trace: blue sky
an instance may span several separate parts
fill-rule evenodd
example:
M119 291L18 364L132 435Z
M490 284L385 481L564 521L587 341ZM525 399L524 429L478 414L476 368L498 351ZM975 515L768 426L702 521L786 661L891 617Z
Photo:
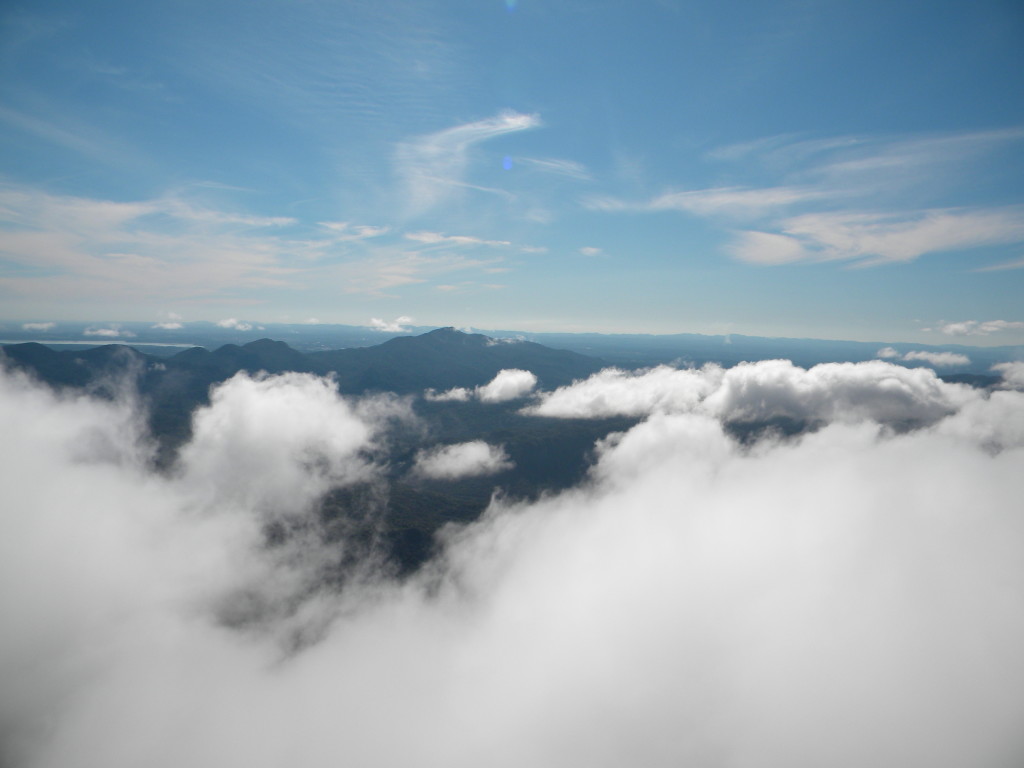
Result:
M1017 2L722 2L527 0L92 2L7 1L0 16L0 316L26 320L250 320L370 324L370 320L540 331L702 332L928 342L1024 343L1024 7Z

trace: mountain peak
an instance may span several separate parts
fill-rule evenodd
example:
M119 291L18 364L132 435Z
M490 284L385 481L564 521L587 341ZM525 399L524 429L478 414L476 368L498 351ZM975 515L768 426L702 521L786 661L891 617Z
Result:
M291 348L285 341L273 340L269 338L263 338L258 340L247 343L241 349L252 352L278 351L291 350Z

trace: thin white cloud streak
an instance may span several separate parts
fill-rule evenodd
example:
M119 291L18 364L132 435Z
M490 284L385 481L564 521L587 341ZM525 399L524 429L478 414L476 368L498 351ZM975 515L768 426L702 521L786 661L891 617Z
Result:
M515 158L515 162L548 174L583 181L591 180L592 176L583 164L571 160L552 158L538 158L524 157L522 158Z
M731 247L732 254L741 261L757 264L779 264L802 260L817 261L843 260L866 266L911 261L927 253L969 249L1024 240L1024 208L1016 207L975 211L945 210L941 209L897 214L851 212L807 214L780 221L781 234L753 231L741 233Z
M876 352L878 358L893 360L900 360L908 362L925 362L937 367L964 366L971 364L970 358L962 354L950 352L935 352L924 350L915 350L902 354L893 347L883 347Z
M943 367L962 366L970 364L970 358L965 355L951 352L933 352L918 350L910 351L903 355L902 359L906 361L920 361L928 363L934 366Z
M403 236L409 240L427 245L454 245L458 246L473 245L500 246L511 246L511 241L487 240L471 236L453 235L447 235L438 232L424 231L407 233Z
M596 198L586 202L584 206L595 210L652 212L674 210L705 216L719 215L745 217L762 215L774 209L824 197L826 193L820 190L791 187L755 188L726 187L665 193L643 203L631 203L610 198Z
M417 214L432 209L450 197L455 188L464 187L483 189L465 181L470 163L470 150L479 143L507 134L539 127L541 123L539 116L506 111L493 117L460 125L401 143L394 152L396 169L405 186L411 212Z
M173 321L163 322L157 323L152 326L154 329L171 330L178 330L184 327L181 322Z
M331 238L333 242L347 242L364 240L379 237L389 232L390 228L386 226L354 225L345 221L337 221L333 222L319 222L320 226L332 233Z
M502 258L493 256L465 255L451 249L431 252L388 247L382 247L371 252L366 256L335 265L323 271L321 277L334 281L344 293L359 293L377 297L394 297L393 289L426 282L441 275L466 271L483 270L499 264Z
M1001 271L1019 269L1024 268L1024 258L1014 260L994 265L984 267L974 270L980 272Z
M978 335L983 336L1009 330L1016 330L1024 328L1024 321L1009 321L996 319L989 321L980 321L972 320L950 323L941 326L940 331L947 335L957 336Z
M476 477L496 474L514 467L503 447L489 444L481 440L442 446L419 451L416 456L412 473L418 476L431 479L451 480L466 477Z
M31 330L44 331L51 330L57 326L55 322L50 321L48 322L30 322L22 324L22 330Z
M354 583L340 593L313 590L291 610L263 611L260 624L226 623L230 606L286 603L318 568L322 549L305 561L258 546L261 500L221 478L252 479L231 461L270 467L270 492L306 484L278 466L316 467L270 445L279 426L300 446L359 425L309 378L285 388L294 395L311 387L299 425L289 428L285 399L249 383L235 413L276 414L258 440L233 429L203 431L203 457L227 472L209 478L219 493L181 478L154 477L145 470L117 404L62 400L3 376L0 403L7 431L0 465L7 502L0 507L0 601L6 618L0 653L5 682L0 698L5 759L32 768L85 763L122 766L323 764L493 766L825 765L848 768L872 764L926 768L995 767L1020 763L1024 712L1024 627L1019 585L1024 582L1024 521L1013 502L1023 494L1024 393L970 391L959 408L930 427L901 434L849 417L798 440L743 449L707 414L659 413L601 448L588 485L532 504L497 503L478 524L448 532L445 556L431 571L401 584L380 580ZM284 656L279 641L284 630L310 629L311 646ZM357 436L329 454L357 458ZM96 445L121 446L102 457ZM273 462L251 454L270 450Z

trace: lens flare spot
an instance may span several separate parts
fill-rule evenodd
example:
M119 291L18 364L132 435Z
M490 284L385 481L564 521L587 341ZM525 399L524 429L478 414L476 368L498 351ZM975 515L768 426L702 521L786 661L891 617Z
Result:
M502 165L503 169L507 171L512 169L513 165L513 159L509 156L505 156L502 161Z
M505 0L505 5L508 12L510 13L515 11L517 6L517 0Z

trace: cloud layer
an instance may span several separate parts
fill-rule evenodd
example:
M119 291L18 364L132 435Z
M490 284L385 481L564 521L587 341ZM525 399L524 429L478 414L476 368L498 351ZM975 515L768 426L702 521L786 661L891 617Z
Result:
M4 762L30 766L319 765L670 766L894 765L935 768L1017 765L1024 754L1024 666L1019 651L1024 641L1024 521L1015 502L1024 492L1024 392L983 392L941 383L931 371L873 363L801 370L782 360L725 370L604 374L578 386L576 413L599 411L598 384L645 391L630 412L652 414L635 428L601 442L587 483L534 503L497 501L479 522L446 532L445 552L424 572L401 584L369 571L342 587L327 587L322 575L337 553L317 532L310 506L325 488L376 476L373 456L382 421L335 394L331 383L306 375L233 379L215 393L174 475L154 475L130 405L55 396L15 376L0 374L0 414L8 428L0 445L0 602L6 625L0 636L0 741ZM744 447L728 436L722 423L783 412L814 416L826 422L814 434ZM295 544L268 544L265 526L275 521L289 524ZM569 388L542 403L570 402ZM884 426L896 422L921 424L904 432Z

